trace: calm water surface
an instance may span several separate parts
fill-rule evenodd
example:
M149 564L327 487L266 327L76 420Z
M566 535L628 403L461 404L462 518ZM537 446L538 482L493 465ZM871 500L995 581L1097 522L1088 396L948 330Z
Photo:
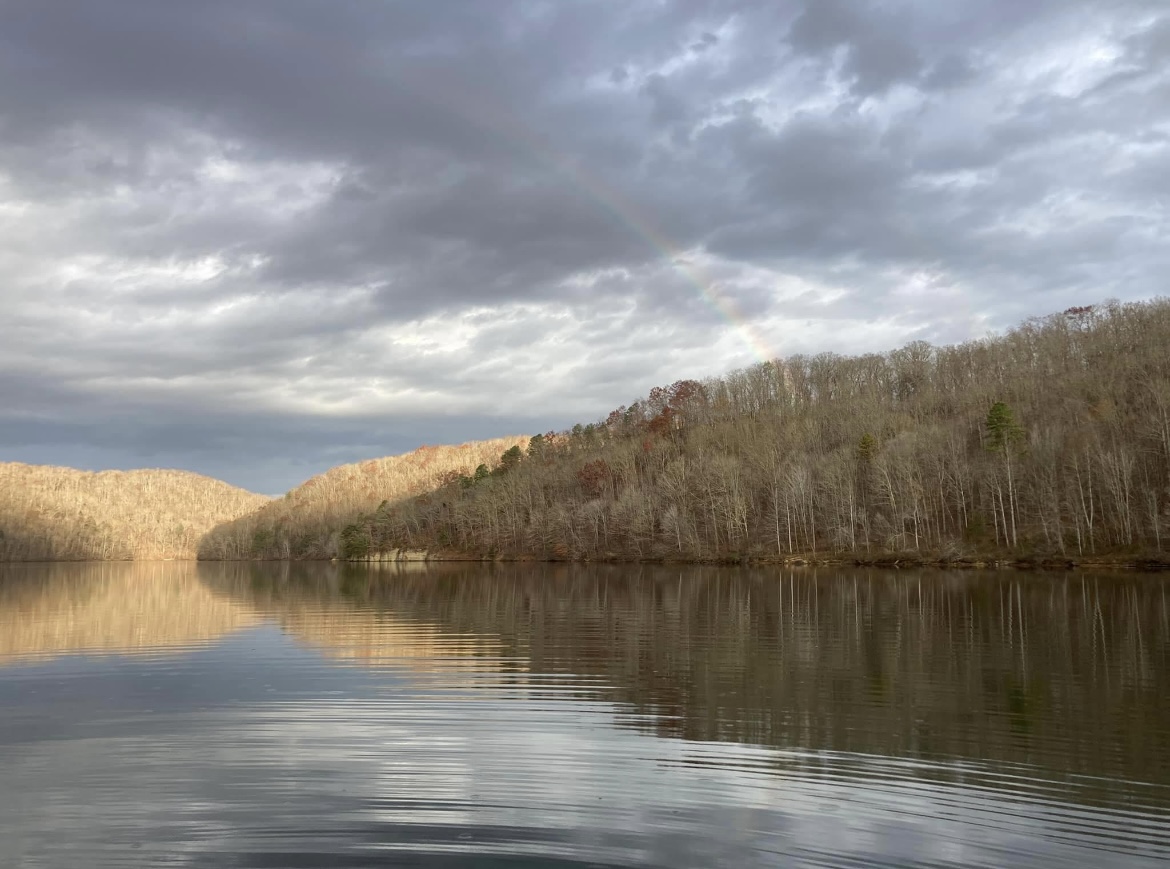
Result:
M833 571L456 566L399 571L328 565L0 565L0 867L717 866L1167 866L1170 850L1170 581L1156 576Z

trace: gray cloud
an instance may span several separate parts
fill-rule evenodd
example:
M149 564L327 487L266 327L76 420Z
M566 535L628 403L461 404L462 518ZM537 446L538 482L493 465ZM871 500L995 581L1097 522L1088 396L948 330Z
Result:
M522 0L458 4L373 4L358 0L162 4L145 0L14 2L0 10L0 424L5 457L94 465L181 464L272 492L334 462L433 442L547 428L595 418L658 382L713 373L774 353L883 349L910 339L964 340L1030 315L1110 297L1141 298L1164 292L1170 154L1170 10L1156 0L963 3L685 0L656 4ZM731 322L748 319L754 339Z

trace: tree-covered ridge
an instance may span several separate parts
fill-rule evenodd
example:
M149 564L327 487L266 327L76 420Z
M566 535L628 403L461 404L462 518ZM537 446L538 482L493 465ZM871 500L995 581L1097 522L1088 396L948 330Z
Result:
M520 455L520 445L528 443L529 438L515 436L468 443L456 446L424 446L410 453L338 466L303 483L280 498L272 500L254 512L213 529L198 546L200 559L247 559L330 558L339 554L342 528L389 501L395 503L440 487L452 485L462 478L473 482L490 476L488 465L498 463L501 453Z
M179 470L147 470L90 472L60 467L0 462L0 561L194 559L199 542L213 527L259 508L270 499L208 477Z
M476 476L450 479L431 492L402 501L390 499L343 530L343 554L355 557L397 549L424 549L490 556L713 559L911 552L936 555L1150 555L1164 551L1170 506L1170 300L1086 307L1031 321L1003 335L940 348L919 341L885 354L793 356L701 382L683 380L611 413L605 420L533 439Z

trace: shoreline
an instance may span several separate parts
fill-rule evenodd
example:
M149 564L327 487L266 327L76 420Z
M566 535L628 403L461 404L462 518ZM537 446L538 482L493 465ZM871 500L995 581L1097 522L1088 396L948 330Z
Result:
M738 555L694 557L641 557L610 554L579 558L522 554L503 554L481 555L460 552L411 550L375 554L362 558L256 559L251 558L227 559L174 558L158 559L72 559L0 561L0 565L71 564L279 563L412 564L438 563L622 565L760 567L846 567L894 570L916 570L927 569L960 571L1005 570L1063 572L1079 570L1122 571L1146 573L1170 572L1170 556L1013 557L1007 556L980 556L946 557L899 554L873 556L833 555L752 556Z
M754 567L861 567L889 569L998 570L1005 569L1059 571L1086 570L1116 570L1155 573L1170 571L1170 556L1101 556L1079 557L1030 556L973 556L951 557L898 553L871 556L849 555L818 555L764 556L738 555L695 557L675 557L667 556L645 557L606 555L580 558L515 554L476 555L472 553L415 550L403 551L393 550L358 558L328 560L359 564L443 562L662 565L712 565Z

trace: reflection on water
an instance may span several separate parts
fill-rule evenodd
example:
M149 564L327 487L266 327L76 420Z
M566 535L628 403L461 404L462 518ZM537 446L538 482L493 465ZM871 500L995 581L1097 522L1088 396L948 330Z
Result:
M1154 866L1170 858L1170 624L1165 579L1135 576L758 571L718 569L438 566L406 565L385 570L326 565L142 564L0 567L0 865L372 866L535 865L671 866L978 865Z
M215 594L195 578L190 566L176 570L174 564L60 563L26 567L0 566L0 665L17 659L59 655L63 653L180 653L196 645L204 644L259 621L253 606Z
M424 563L392 565L389 572L342 570L314 565L257 565L201 566L203 586L214 590L226 600L243 602L256 613L262 613L297 641L315 649L328 658L368 667L405 667L420 673L445 673L453 671L500 671L503 649L493 632L459 633L433 621L414 618L409 609L398 612L386 606L372 607L368 598L386 578L427 577Z

